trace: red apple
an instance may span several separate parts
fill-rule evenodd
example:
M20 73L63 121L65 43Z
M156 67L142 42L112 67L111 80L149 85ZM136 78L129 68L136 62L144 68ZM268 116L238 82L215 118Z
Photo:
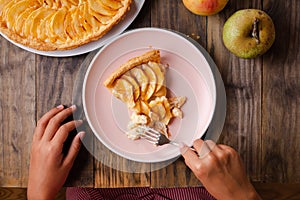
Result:
M228 0L183 0L183 3L186 8L195 14L205 16L213 15L219 12L225 7L228 2Z

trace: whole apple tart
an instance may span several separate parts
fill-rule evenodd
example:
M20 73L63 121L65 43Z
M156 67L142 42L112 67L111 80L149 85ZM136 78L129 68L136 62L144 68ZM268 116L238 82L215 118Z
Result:
M100 38L105 34L115 25L124 18L125 14L129 11L132 0L0 0L0 31L13 41L31 48L44 51L72 49L92 41Z

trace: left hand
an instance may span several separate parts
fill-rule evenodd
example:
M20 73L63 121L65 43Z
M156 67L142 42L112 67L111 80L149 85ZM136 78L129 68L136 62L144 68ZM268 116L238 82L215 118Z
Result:
M39 199L37 200L49 199L53 199L65 182L70 170L72 167L75 159L80 149L81 143L81 139L85 133L83 132L78 133L74 138L67 154L65 156L62 152L64 144L70 132L78 126L82 124L82 120L71 121L62 125L62 123L66 118L72 114L72 113L77 107L73 106L65 109L62 105L52 109L43 116L38 122L34 133L31 151L28 186L27 195L29 200Z

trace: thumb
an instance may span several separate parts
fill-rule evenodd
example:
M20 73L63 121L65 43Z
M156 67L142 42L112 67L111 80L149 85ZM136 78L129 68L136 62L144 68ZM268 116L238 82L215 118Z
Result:
M83 138L85 134L85 132L79 132L74 138L72 142L69 150L64 160L64 165L71 166L72 166L78 154L81 147L82 142L81 141L82 137Z

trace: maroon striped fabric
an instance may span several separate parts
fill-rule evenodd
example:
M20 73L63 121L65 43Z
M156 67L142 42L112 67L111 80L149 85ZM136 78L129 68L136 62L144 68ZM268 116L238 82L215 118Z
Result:
M71 187L73 188L67 188L66 193L66 199L69 200L215 200L215 198L208 193L205 188L201 187L177 188L149 188L145 187L139 188L101 188L97 189L91 188L77 188Z

